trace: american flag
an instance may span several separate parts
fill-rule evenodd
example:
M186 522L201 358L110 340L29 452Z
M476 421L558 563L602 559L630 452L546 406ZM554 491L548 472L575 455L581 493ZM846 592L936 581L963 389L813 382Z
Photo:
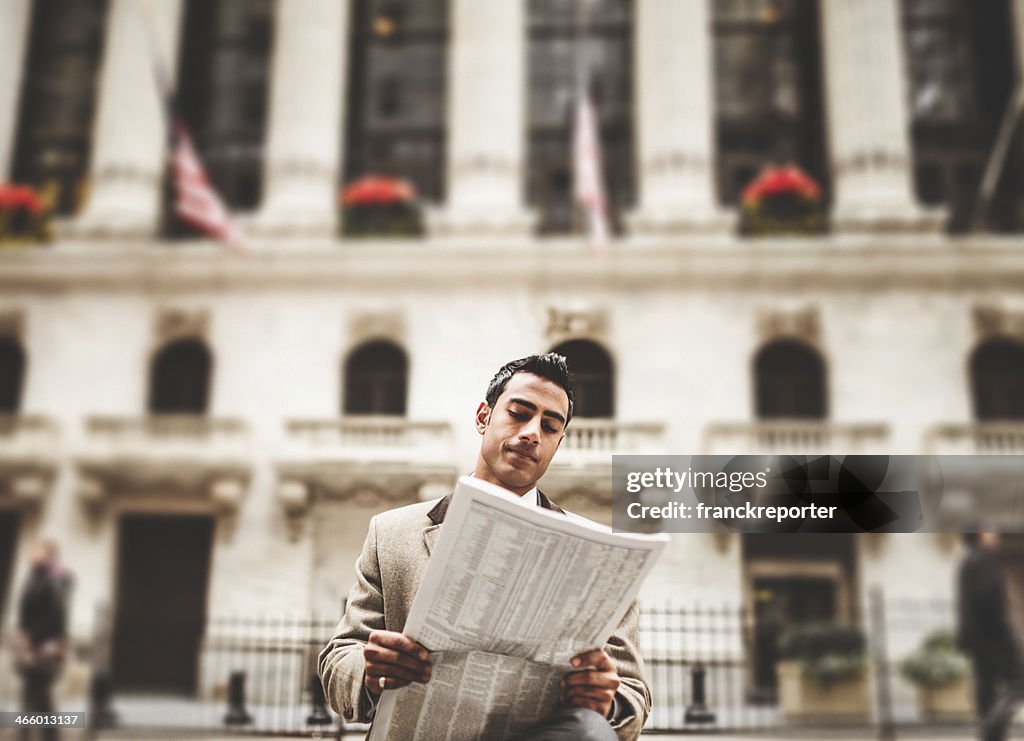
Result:
M180 120L174 123L171 164L175 198L174 209L180 218L195 228L235 249L244 250L245 246L241 233L217 192L211 184L186 126Z
M574 161L574 199L583 209L587 218L589 242L595 251L602 252L607 250L610 229L608 219L607 204L602 171L602 158L595 111L588 95L580 94L577 106L573 139Z

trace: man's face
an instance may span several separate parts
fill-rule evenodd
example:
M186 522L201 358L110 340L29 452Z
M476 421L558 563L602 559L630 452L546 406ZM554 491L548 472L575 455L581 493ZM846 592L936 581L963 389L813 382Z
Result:
M533 374L521 372L512 376L492 408L481 402L476 414L476 426L483 438L474 476L503 487L521 495L532 489L545 472L563 437L568 411L568 398L566 392L553 382Z
M994 531L983 531L978 533L978 542L981 547L990 550L998 550L1000 543L1000 536L998 532Z

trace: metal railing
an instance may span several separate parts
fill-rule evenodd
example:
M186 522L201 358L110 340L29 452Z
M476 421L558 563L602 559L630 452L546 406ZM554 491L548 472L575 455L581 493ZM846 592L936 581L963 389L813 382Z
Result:
M115 735L158 731L289 735L330 734L343 732L336 714L325 708L315 678L317 656L335 630L334 618L224 616L209 619L199 651L197 689L191 696L138 694L123 690L114 693L111 704L117 719ZM776 647L765 642L777 639L779 626L760 623L751 612L735 605L708 607L669 605L640 608L640 641L653 698L653 710L645 729L654 732L724 732L775 731L809 724L821 728L850 724L850 720L809 719L792 717L780 695L780 676ZM865 679L870 690L862 693L863 713L856 722L864 732L917 726L966 728L970 712L934 714L924 705L917 689L902 676L901 663L933 632L950 630L955 618L950 600L885 600L873 590L860 620L867 639ZM0 679L0 697L8 708L14 708L16 683L10 675ZM103 649L95 654L94 677L102 675ZM9 653L0 649L0 666L9 667ZM366 726L350 726L347 730L364 731ZM108 642L97 637L96 646Z
M888 428L885 424L865 423L839 423L815 420L774 420L770 421L713 423L706 430L704 447L708 454L790 454L798 451L803 454L827 454L841 451L848 454L869 454L883 450L888 438Z

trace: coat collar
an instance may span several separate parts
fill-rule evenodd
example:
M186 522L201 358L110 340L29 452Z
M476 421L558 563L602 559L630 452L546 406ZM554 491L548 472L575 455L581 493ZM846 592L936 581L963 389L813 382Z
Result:
M445 518L452 497L451 493L437 502L427 515L433 525L436 526L442 524ZM538 489L538 499L542 508L555 511L561 514L565 514L564 510L554 503L542 492Z

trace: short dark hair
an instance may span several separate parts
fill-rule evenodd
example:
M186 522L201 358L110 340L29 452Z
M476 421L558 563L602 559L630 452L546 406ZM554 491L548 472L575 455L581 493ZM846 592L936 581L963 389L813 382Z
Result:
M568 412L566 424L572 419L574 408L574 395L573 380L565 357L554 352L538 355L532 355L508 362L499 369L489 383L486 393L485 400L488 406L493 408L512 377L517 373L530 373L546 379L556 384L565 391L568 399Z

